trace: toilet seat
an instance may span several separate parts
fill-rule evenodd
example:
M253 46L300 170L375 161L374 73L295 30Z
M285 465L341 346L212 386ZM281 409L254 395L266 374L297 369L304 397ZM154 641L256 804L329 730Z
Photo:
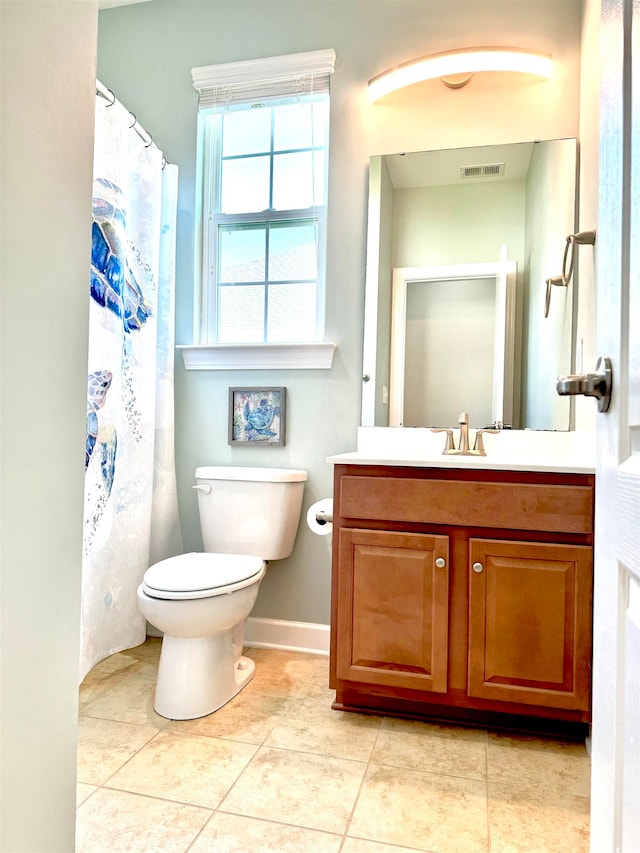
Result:
M150 597L167 600L195 599L227 594L257 582L261 579L266 569L266 564L260 557L234 554L192 552L163 560L149 567L145 573L141 587L143 592Z

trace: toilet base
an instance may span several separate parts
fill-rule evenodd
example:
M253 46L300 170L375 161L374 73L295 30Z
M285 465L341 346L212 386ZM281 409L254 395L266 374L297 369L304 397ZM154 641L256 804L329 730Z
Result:
M165 718L179 720L193 719L209 715L223 706L242 690L255 674L255 661L242 655L234 662L232 634L228 632L218 636L203 638L178 638L164 635L159 665L154 706L157 713Z

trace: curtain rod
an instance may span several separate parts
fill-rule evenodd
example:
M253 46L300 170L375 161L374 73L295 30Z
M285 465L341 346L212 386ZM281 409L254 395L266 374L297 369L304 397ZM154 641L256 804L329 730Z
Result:
M129 127L135 131L145 144L145 147L149 147L154 144L152 135L141 126L133 112L128 111L133 121ZM109 102L107 106L112 106L117 99L113 91L104 86L100 81L96 80L96 94L99 95ZM162 168L164 169L167 161L163 153L162 158Z

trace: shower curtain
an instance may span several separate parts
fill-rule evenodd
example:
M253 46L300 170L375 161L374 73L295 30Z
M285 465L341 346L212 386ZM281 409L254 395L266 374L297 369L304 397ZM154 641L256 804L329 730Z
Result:
M97 95L96 106L90 294L86 454L83 546L80 681L98 661L116 652L145 642L146 624L137 607L136 590L149 564L182 551L178 516L174 460L173 403L175 242L178 167L166 163L161 151L132 128L136 118L115 98L112 103Z

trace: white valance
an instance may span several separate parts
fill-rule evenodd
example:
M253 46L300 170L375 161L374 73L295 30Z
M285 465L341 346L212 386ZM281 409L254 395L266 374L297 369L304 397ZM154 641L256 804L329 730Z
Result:
M192 69L193 86L199 92L199 110L216 106L265 100L290 96L316 94L329 91L330 76L334 71L336 55L333 48L261 59L198 67Z

